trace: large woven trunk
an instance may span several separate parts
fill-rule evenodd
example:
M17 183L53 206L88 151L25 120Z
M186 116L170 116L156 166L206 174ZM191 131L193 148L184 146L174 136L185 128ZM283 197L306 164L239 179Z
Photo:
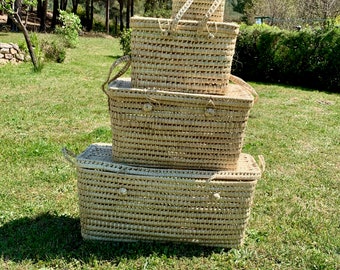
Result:
M209 21L202 26L198 21L181 20L177 21L168 19L133 17L131 21L132 32L131 37L131 79L133 88L144 88L165 90L175 92L197 93L222 95L226 93L229 80L232 63L239 26L233 23L213 22Z
M215 95L194 94L131 88L129 79L117 79L105 91L108 97L112 132L112 148L114 161L129 164L155 167L216 170L223 169L235 169L242 149L244 135L249 114L254 102L254 97L249 91L250 85L230 84L228 88L228 94L223 96Z
M78 185L81 227L82 236L86 239L97 240L129 241L150 240L186 242L209 246L217 246L229 248L240 246L244 240L245 230L248 222L256 184L261 175L261 171L252 157L246 154L241 155L236 170L230 171L204 171L188 170L154 169L142 167L133 167L111 162L111 145L93 144L75 159L78 172Z

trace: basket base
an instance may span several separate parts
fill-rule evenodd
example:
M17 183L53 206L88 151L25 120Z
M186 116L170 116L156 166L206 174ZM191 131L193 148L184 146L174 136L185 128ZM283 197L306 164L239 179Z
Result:
M157 241L191 243L206 246L212 246L230 248L242 245L244 238L257 181L261 175L261 171L252 157L246 154L242 154L236 170L230 171L208 171L165 169L156 169L144 167L134 167L112 162L111 157L112 146L99 144L90 146L86 151L77 157L79 205L82 236L88 240L123 241Z
M93 241L104 241L109 242L136 243L141 242L150 243L154 242L167 244L168 243L174 243L178 244L183 243L188 244L192 244L200 246L212 247L231 248L238 248L242 246L244 242L244 238L238 240L232 241L226 241L219 243L207 241L208 242L203 242L197 241L193 239L189 240L183 239L175 239L171 238L167 239L161 239L157 237L153 240L150 239L150 237L142 238L136 237L138 238L130 239L117 235L116 236L111 234L100 236L95 236L90 233L82 232L82 236L84 240Z

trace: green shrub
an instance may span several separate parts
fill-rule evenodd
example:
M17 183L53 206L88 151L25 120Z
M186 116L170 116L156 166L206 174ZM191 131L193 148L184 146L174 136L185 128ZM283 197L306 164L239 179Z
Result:
M42 43L42 46L43 50L46 60L52 61L55 62L60 63L64 62L64 61L66 57L66 49L64 46L63 42L62 42L58 40L51 40L53 41L48 40L44 40Z
M39 72L43 69L44 63L44 55L38 36L35 32L34 32L30 34L30 38L34 51L35 56L37 61L37 65L34 69Z
M55 62L60 63L64 62L66 55L66 50L64 42L54 35L46 37L39 36L35 33L31 33L30 37L34 51L38 61L38 71L41 71L43 67L45 61L51 61ZM20 50L27 54L29 53L27 47L26 43L22 41L18 43Z
M129 55L131 51L130 45L131 41L131 34L132 30L130 29L124 29L120 36L120 47L124 54L125 55Z
M93 27L93 29L92 30L96 32L101 32L105 33L106 31L105 23L102 23L104 22L98 20L94 20Z
M340 92L340 69L339 65L340 61L340 29L331 25L328 29L307 29L299 31L291 31L283 30L265 25L257 25L249 26L241 25L240 34L237 41L236 48L232 72L248 80L281 83L296 85L335 92Z
M19 49L26 54L27 54L29 53L26 42L24 40L20 40L18 43Z
M154 9L156 10L149 11L144 14L144 16L148 17L165 18L170 18L171 16L171 10L169 9L164 8L160 8L158 9Z
M78 44L79 31L81 30L81 25L80 18L76 15L72 13L68 13L67 11L60 10L60 14L59 18L62 22L62 26L57 26L56 29L56 33L61 35L64 39L65 45L70 48L75 48Z
M159 3L159 5L155 4L155 2L151 1L152 2L147 2L145 5L145 12L143 16L148 17L165 18L169 18L171 17L172 9L170 2Z

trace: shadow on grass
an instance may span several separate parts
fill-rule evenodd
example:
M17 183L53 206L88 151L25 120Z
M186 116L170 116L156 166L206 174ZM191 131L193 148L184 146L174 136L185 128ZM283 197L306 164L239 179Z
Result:
M122 57L124 55L107 55L107 57L112 59L115 60L116 60Z
M136 259L142 256L148 256L152 254L164 255L168 257L174 256L179 257L210 256L213 252L220 252L222 248L212 248L186 244L165 243L153 242L140 242L132 243L114 242L92 241L83 241L80 232L80 223L79 219L66 216L60 216L49 213L45 213L33 218L23 218L9 222L0 228L0 255L5 260L11 260L17 262L25 260L39 261L40 260L51 260L57 258L62 258L66 260L78 259L86 263L90 261L95 257L99 260L115 260L118 264L121 259Z

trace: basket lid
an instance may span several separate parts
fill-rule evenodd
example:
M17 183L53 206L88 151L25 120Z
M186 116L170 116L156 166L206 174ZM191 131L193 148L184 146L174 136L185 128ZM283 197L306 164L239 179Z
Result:
M120 78L110 83L106 92L111 98L135 98L139 96L143 98L147 97L150 99L159 101L176 101L176 104L190 104L194 103L205 107L207 100L211 101L214 105L223 107L227 105L245 108L252 108L254 104L255 99L251 92L241 85L232 83L227 85L227 90L225 95L220 95L200 94L194 93L174 92L156 89L144 89L131 87L131 78Z
M240 156L236 170L223 171L209 170L197 170L175 169L154 168L135 166L112 162L112 145L105 143L93 143L84 152L77 156L77 165L82 168L94 169L124 174L150 176L174 177L191 178L198 178L216 181L230 180L237 181L249 181L258 180L261 176L261 170L252 156L248 154L242 153Z
M160 18L133 16L130 20L131 27L134 29L142 29L146 30L148 29L157 30L161 31L169 28L172 21L172 19ZM214 29L216 33L218 32L222 32L224 36L229 35L236 38L239 33L239 28L240 28L239 24L232 22L224 22L208 21L206 28L201 31L205 32L209 32L208 29ZM199 21L191 20L179 20L176 32L181 32L190 31L188 32L196 31L199 25Z

